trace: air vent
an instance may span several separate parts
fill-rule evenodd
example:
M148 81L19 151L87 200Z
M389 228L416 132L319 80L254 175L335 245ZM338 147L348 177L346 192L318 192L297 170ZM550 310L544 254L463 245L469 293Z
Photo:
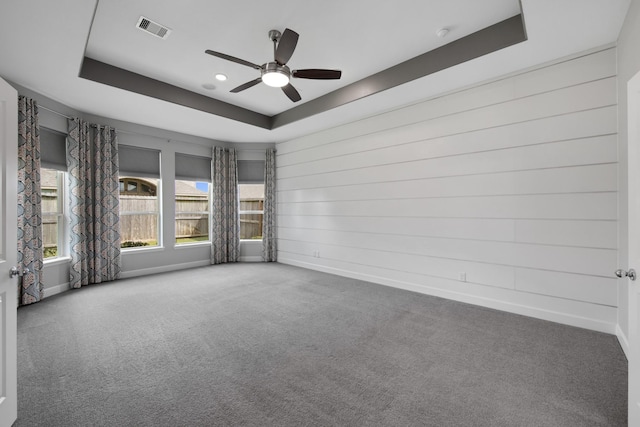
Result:
M166 39L170 34L172 30L147 18L141 15L136 26L140 29L159 38Z

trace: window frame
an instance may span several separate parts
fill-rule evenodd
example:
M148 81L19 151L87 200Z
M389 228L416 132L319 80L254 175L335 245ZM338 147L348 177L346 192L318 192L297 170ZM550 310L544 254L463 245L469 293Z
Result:
M177 206L177 191L175 191L176 184L178 181L185 182L191 182L195 183L200 182L206 182L208 186L207 195L207 206L208 210L206 211L207 223L207 239L205 240L194 242L188 242L178 243L178 237L177 232L174 231L174 245L176 248L183 247L205 245L211 245L212 239L212 228L211 224L213 205L213 201L212 192L213 188L211 182L181 179L174 179L174 230L177 230L178 213ZM192 214L196 215L201 214L204 212L188 211L180 211L180 214Z
M156 187L156 195L130 194L122 194L119 190L119 197L126 196L134 196L156 198L157 204L157 211L122 211L122 198L119 207L119 214L121 224L124 216L138 215L156 215L157 219L156 224L156 245L137 246L127 247L122 247L122 245L125 241L124 238L124 234L121 229L121 252L146 251L161 249L163 249L163 236L162 232L163 226L162 188L162 178L147 178L143 176L139 176L132 174L126 174L118 176L119 184L121 180L135 179L139 182L144 181L148 181L150 179L157 180Z
M264 182L260 183L254 182L248 183L250 182L245 182L241 183L238 183L238 201L240 205L240 187L244 185L263 185L263 197L262 202L263 210L238 210L238 220L241 225L241 215L262 215L262 219L264 222ZM261 236L263 237L259 239L240 239L241 242L262 242L265 236ZM242 235L241 231L239 235Z
M56 173L56 199L57 211L53 212L41 210L41 217L43 222L45 216L55 216L57 221L56 227L57 231L56 256L44 258L44 241L42 242L43 246L43 263L48 264L69 258L68 237L68 214L67 185L67 172L51 168L41 167L40 171L42 175L42 170L52 171Z

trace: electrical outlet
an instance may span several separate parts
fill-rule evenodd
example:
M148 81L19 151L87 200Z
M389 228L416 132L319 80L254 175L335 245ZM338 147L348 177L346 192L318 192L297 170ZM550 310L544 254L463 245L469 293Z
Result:
M459 272L458 275L458 280L462 282L466 282L466 272Z

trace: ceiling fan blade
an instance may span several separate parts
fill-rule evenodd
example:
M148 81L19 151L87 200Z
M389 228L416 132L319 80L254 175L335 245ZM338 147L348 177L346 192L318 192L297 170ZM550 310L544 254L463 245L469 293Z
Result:
M205 53L233 62L250 67L259 70L262 68L258 65L229 55L210 50L206 50Z
M285 65L291 57L296 47L299 38L299 34L294 31L287 28L282 35L278 43L275 53L275 61L281 65Z
M316 69L304 69L302 70L294 70L292 73L293 77L299 78L310 79L341 79L341 70Z
M252 87L261 82L262 80L261 78L257 78L257 79L250 81L239 86L231 90L230 92L235 93L237 93Z
M287 85L281 88L286 95L288 96L291 101L296 102L300 101L301 97L297 90L290 84L287 84Z

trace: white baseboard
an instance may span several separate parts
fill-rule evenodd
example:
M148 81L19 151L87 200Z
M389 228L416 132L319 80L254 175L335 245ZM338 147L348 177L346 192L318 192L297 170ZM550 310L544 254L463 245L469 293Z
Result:
M211 265L210 260L200 260L202 261L197 261L185 263L168 265L156 267L134 270L126 271L121 273L120 277L123 279L149 275L154 274L193 268L201 267Z
M52 287L47 287L43 289L43 298L51 297L51 296L67 291L71 289L70 284L71 283L67 282L62 284L51 286Z
M629 345L628 340L625 334L622 330L619 325L616 325L616 335L618 339L620 345L624 353L627 358L628 361L629 358Z
M127 271L121 273L121 279L137 277L154 274L180 270L201 267L211 265L209 260L202 260L187 263L175 264L150 268ZM70 283L67 282L62 284L46 287L43 291L43 298L45 298L70 290ZM261 262L263 261L261 256L246 256L239 259L240 262Z
M278 262L309 269L370 282L420 293L503 311L549 321L611 334L616 334L616 324L603 321L537 307L524 305L507 301L484 297L472 294L459 292L418 284L400 281L372 275L345 270L338 268L325 266L292 259L278 257Z

